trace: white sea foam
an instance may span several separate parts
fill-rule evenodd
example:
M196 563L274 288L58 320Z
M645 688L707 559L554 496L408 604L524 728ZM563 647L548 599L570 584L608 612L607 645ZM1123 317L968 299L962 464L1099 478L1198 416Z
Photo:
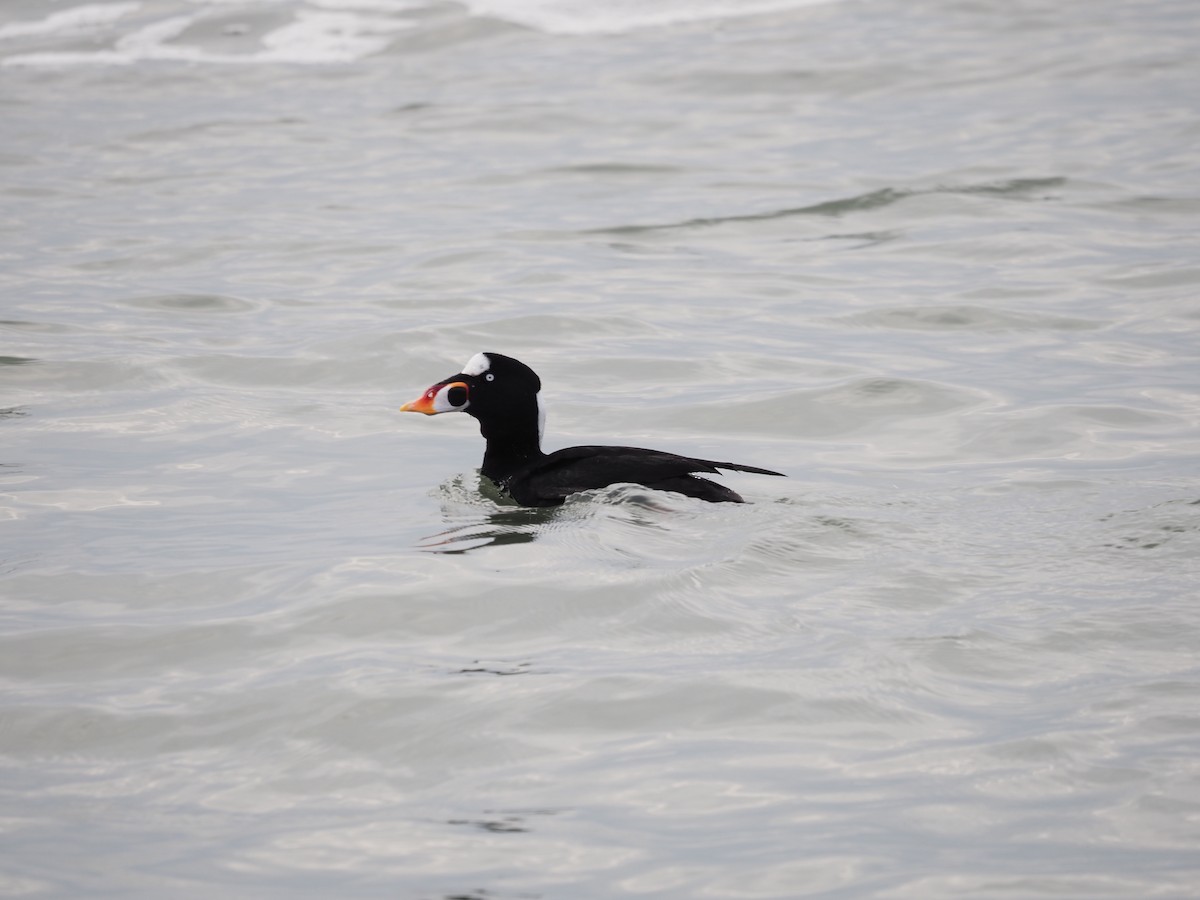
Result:
M55 12L39 20L14 22L0 26L0 40L8 41L0 66L130 65L145 61L172 61L219 64L286 63L315 64L355 62L385 50L397 33L417 24L404 14L431 6L429 0L181 0L154 6L160 17L151 18L143 2L86 3ZM653 4L632 0L464 0L470 15L486 16L552 34L575 35L621 33L640 29L784 10L837 0L662 0ZM258 46L233 52L212 38L189 40L189 31L218 17L225 21L241 12L252 16L266 13L279 21L276 27L260 35ZM60 49L46 43L56 38L76 40L80 34L112 38L85 50L73 43ZM39 45L21 53L20 39L37 39ZM142 14L124 23L134 13Z
M267 61L282 62L340 62L357 60L385 49L395 33L411 26L409 22L396 19L365 16L347 12L302 11L295 21L264 36L263 41L265 49L258 57Z
M330 10L368 11L384 13L397 13L426 8L429 4L420 0L308 0L309 5L323 9Z
M15 22L0 27L0 40L24 37L41 37L59 35L68 35L81 32L92 32L109 25L121 18L141 8L141 2L124 2L108 4L90 4L58 11L41 20L25 22Z
M466 5L473 14L489 16L550 33L579 35L629 32L643 28L712 20L786 10L829 2L834 0L660 0L651 4L641 0L609 0L601 3L594 0L466 0Z
M236 53L208 44L187 41L187 31L213 15L213 7L224 5L224 0L194 0L184 8L186 13L152 21L118 37L110 47L93 50L49 50L8 56L1 64L11 66L127 65L145 61L174 61L225 64L281 63L340 63L357 61L385 49L397 32L412 27L413 22L387 14L412 9L421 4L405 0L310 0L293 11L291 18L261 36L259 49ZM109 24L140 7L139 2L77 8L58 13L39 22L14 24L0 30L0 36L53 36Z

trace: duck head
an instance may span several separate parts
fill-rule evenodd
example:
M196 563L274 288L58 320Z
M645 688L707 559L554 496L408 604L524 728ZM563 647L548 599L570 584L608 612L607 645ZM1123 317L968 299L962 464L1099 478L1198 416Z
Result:
M526 437L535 436L539 445L544 423L545 412L540 396L541 380L533 370L516 359L494 352L480 352L471 357L461 371L427 388L418 398L403 405L399 410L434 415L450 412L465 412L478 420L486 438L503 431Z

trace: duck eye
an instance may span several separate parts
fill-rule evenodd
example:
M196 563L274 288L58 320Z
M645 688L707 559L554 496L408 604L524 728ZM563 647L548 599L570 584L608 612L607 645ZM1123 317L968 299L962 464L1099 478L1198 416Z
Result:
M485 379L490 382L494 381L495 377L493 373L488 373L485 375Z
M447 393L446 398L450 405L454 407L459 407L465 405L467 401L467 391L464 387L458 386L452 386Z

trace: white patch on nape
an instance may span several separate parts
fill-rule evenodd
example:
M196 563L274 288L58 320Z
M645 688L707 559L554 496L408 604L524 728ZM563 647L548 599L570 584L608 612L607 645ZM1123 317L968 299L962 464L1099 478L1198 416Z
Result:
M538 443L540 447L544 434L544 429L546 418L546 405L539 391L536 396L538 412Z
M474 355L465 365L461 371L463 375L473 376L477 376L482 374L490 369L490 360L485 353L481 352Z

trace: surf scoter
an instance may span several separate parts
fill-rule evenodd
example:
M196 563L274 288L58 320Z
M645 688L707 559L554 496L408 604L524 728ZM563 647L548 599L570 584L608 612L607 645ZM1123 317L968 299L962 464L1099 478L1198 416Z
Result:
M778 476L782 473L742 464L690 458L659 451L619 446L577 446L546 454L539 448L546 413L540 397L541 381L534 371L516 359L489 351L472 356L461 372L431 386L419 397L399 409L429 415L463 411L477 419L486 444L481 472L524 507L561 505L570 494L620 483L632 483L659 490L672 491L711 502L745 502L735 491L692 473L717 473L721 469Z

